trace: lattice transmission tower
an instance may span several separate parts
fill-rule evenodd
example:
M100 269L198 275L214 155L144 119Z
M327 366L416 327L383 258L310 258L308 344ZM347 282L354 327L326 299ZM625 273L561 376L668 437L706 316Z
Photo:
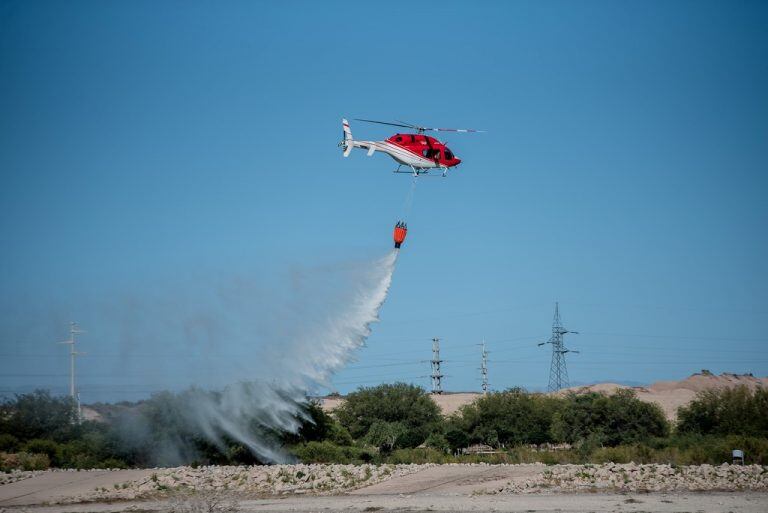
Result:
M486 344L484 339L480 347L482 347L481 354L481 367L480 367L482 382L482 388L483 394L487 394L489 388L488 377L488 367L487 365L488 361L487 357L488 353L486 349Z
M578 334L578 332L566 330L563 326L560 318L558 302L556 303L551 337L548 341L537 344L540 346L547 344L552 344L552 353L548 389L549 392L554 392L569 386L569 380L565 357L565 354L570 352L579 354L579 351L572 350L565 348L563 341L564 335L569 333Z
M440 338L432 338L432 355L431 366L432 394L442 394L442 379L444 376L441 372L441 364L443 360L440 357L440 348L439 346Z

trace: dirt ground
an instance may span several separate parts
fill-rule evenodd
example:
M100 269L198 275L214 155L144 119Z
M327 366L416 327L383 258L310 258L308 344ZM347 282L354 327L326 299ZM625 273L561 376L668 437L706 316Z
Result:
M421 511L456 512L460 511L539 512L628 512L653 511L674 513L691 512L736 512L755 513L768 511L768 493L742 492L625 494L613 493L493 495L488 493L511 481L528 479L544 469L539 465L502 467L490 466L471 467L446 465L426 469L417 473L393 479L339 495L327 496L287 495L258 499L237 498L237 510L242 512ZM59 513L98 513L174 511L199 511L193 503L186 504L164 500L153 500L50 505L54 501L76 496L96 487L109 487L129 479L143 478L151 474L153 470L129 470L116 472L74 472L48 473L15 483L0 486L0 512Z

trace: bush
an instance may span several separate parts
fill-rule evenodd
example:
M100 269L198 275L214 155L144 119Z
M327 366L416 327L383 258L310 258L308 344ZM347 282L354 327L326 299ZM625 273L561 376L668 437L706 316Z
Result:
M349 446L353 445L354 441L349 431L336 421L334 421L332 425L329 433L327 438L334 443L341 446Z
M449 428L446 432L445 437L451 451L455 452L463 448L466 448L470 443L469 437L462 429L458 428Z
M451 448L449 443L445 436L439 433L431 433L425 441L425 445L430 448L446 453L450 452Z
M562 409L555 412L551 430L553 437L559 441L573 443L595 436L599 436L605 445L612 446L636 443L655 437L662 437L668 435L669 427L663 412L658 405L638 400L632 390L624 389L610 395L597 393L577 394L569 394Z
M304 463L333 463L344 464L369 462L374 459L375 455L368 450L356 447L348 446L340 446L328 441L319 442L315 441L311 441L294 447L292 452Z
M302 416L301 421L301 425L296 435L287 433L283 436L286 442L291 443L318 441L328 438L332 431L335 423L334 419L325 412L317 401L312 400L300 406Z
M45 454L32 454L21 452L23 453L19 453L22 470L30 471L37 470L45 470L50 468L50 458Z
M445 454L445 452L431 448L409 448L407 449L397 449L387 456L385 460L388 464L414 464L435 463L440 464L453 461L452 457Z
M311 441L294 447L293 452L303 463L346 463L342 449L334 443L326 441L322 442Z
M459 417L455 420L457 427L466 433L471 443L483 443L496 447L500 445L538 444L552 441L550 431L553 414L560 406L563 400L539 394L530 394L519 388L500 392L487 394L474 402L461 408ZM449 438L452 447L456 446L458 439L453 441Z
M0 433L0 451L5 452L14 452L18 449L19 445L18 438L8 433Z
M60 448L58 444L52 440L34 439L27 442L23 445L23 451L27 453L44 454L49 458L49 465L51 461L55 464L59 463L58 457L60 452Z
M365 442L375 447L381 452L388 452L393 450L398 443L408 433L408 429L402 422L394 422L374 421L364 439Z
M677 430L682 433L690 433L768 437L768 390L761 388L751 392L745 385L739 387L701 391L690 404L678 409L678 423Z
M441 419L439 408L427 393L420 387L403 383L395 383L360 389L348 395L345 401L334 413L336 417L355 439L360 439L367 435L375 422L400 423L407 429L399 440L398 444L403 447L415 447L421 444L440 423Z
M99 463L98 467L104 469L123 469L128 468L128 465L122 460L115 458L108 458Z
M68 397L52 397L48 391L37 390L33 393L18 395L13 399L0 403L0 433L8 433L24 441L32 439L52 439L56 441L61 441L77 435L78 428L77 419L77 411L74 401Z
M23 470L27 471L38 470L45 470L50 468L50 461L47 455L43 454L32 454L25 452L15 453L16 454L0 453L0 471L5 472L9 472L13 470Z

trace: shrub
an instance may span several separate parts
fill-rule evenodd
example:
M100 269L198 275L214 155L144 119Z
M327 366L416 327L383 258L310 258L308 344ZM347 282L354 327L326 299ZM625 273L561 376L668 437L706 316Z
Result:
M353 445L354 441L349 431L336 421L335 420L331 426L330 431L328 435L328 439L334 443L341 446L349 446Z
M57 463L60 450L59 444L51 440L38 439L34 439L27 442L23 445L23 451L27 453L44 454L49 458L49 464L52 462Z
M461 449L466 447L470 444L470 440L468 435L462 430L458 428L451 428L446 431L445 437L451 451L455 452Z
M18 449L19 445L18 438L8 433L0 433L0 451L7 452L14 452Z
M611 395L598 393L576 394L569 394L562 409L555 412L552 424L552 434L557 440L572 443L586 439L591 436L599 436L606 445L613 446L638 442L654 437L666 436L670 428L663 413L658 405L644 402L637 399L633 390L623 389Z
M128 465L123 461L119 459L115 458L108 458L101 462L98 466L104 469L123 469L128 468Z
M319 442L315 441L311 441L294 447L293 452L303 463L349 463L350 460L342 447L328 441Z
M398 442L401 447L415 447L421 444L441 421L440 411L437 405L421 387L403 383L395 383L360 389L348 395L345 401L334 413L336 417L355 439L359 439L367 435L375 422L400 423L407 428Z
M425 445L430 448L446 453L450 452L451 448L449 443L445 436L439 433L431 433L425 441Z
M768 390L761 387L751 392L745 385L733 388L706 390L699 393L693 401L687 405L678 409L678 423L677 430L682 433L692 433L768 437Z
M39 438L47 438L60 441L76 435L78 430L77 417L77 411L74 401L68 397L52 397L48 391L38 390L33 393L18 395L13 399L0 403L0 433L9 433L23 440L27 440Z
M385 462L391 464L405 464L444 463L452 461L452 457L448 456L442 451L430 448L409 448L407 449L398 449L394 451L386 457Z
M371 426L364 439L366 443L378 448L382 452L388 452L393 450L408 432L408 428L401 422L392 422L376 421Z
M518 388L485 395L474 402L461 408L460 415L456 420L457 426L467 434L471 443L483 443L494 446L505 444L515 445L520 444L538 444L552 441L550 431L553 414L559 407L563 400L539 394L530 394Z
M40 470L45 470L50 468L50 458L45 454L32 454L24 452L18 453L20 468L25 471Z

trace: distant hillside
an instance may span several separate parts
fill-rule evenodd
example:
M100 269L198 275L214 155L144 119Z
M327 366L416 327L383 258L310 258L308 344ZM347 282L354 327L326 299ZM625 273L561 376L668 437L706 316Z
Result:
M748 374L738 374L724 373L720 375L715 375L705 370L700 373L696 373L680 381L660 381L647 386L631 386L614 383L602 383L573 387L559 391L556 395L562 395L572 392L578 393L595 392L611 393L619 389L633 389L640 400L658 404L662 409L669 420L675 421L678 407L688 404L695 396L697 392L710 389L729 388L744 385L752 389L759 387L768 388L768 377L759 378ZM470 403L481 397L481 393L467 392L447 393L432 396L444 415L449 415L455 412L462 406ZM324 410L331 411L339 406L345 400L340 396L331 396L320 399Z

